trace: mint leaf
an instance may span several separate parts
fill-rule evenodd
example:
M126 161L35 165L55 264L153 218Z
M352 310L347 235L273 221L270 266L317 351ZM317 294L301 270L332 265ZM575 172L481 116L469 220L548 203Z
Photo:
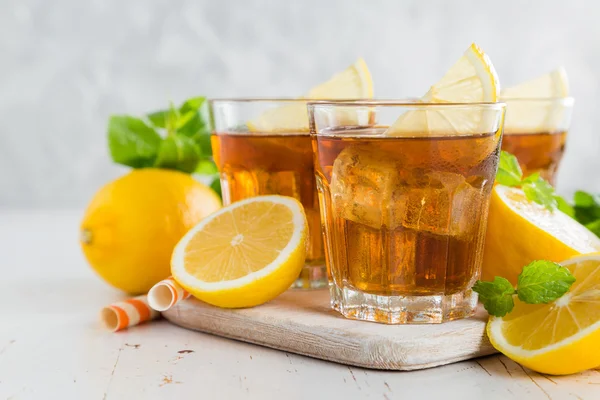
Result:
M169 110L161 110L146 115L146 116L151 123L152 123L154 127L165 129L167 125L167 121L169 113Z
M574 195L574 210L575 218L582 224L586 225L600 219L600 197L583 191L577 191Z
M197 97L186 101L180 108L179 111L181 115L180 119L181 123L177 128L177 132L185 135L193 139L200 147L203 155L209 156L212 155L212 149L210 139L210 134L211 134L208 115L205 98L203 97Z
M135 168L149 167L153 165L163 138L152 128L148 126L140 119L128 116L110 116L108 127L108 141L110 153L112 158L115 162Z
M536 173L528 177L522 182L521 187L527 199L543 206L547 209L551 211L557 208L558 203L555 197L554 188Z
M515 156L505 151L501 151L496 179L499 184L512 187L514 186L518 186L521 184L522 176L523 174L517 159Z
M576 191L574 195L574 202L575 206L585 208L598 207L598 202L597 197L589 193L582 191Z
M199 109L204 105L206 101L206 97L201 96L199 97L191 98L185 101L182 105L179 110L182 114L192 111L198 112Z
M511 283L507 279L496 276L493 282L478 280L473 287L473 290L479 294L479 299L483 304L488 313L495 316L500 317L504 316L514 308L513 294L515 294L515 290Z
M569 290L575 279L568 269L554 262L542 260L538 260L531 263L523 268L522 273L518 276L517 287L518 298L525 303L533 304L548 303L562 296Z
M213 181L210 186L219 196L222 200L222 190L219 177L217 176Z
M595 235L600 237L600 219L585 225L585 227L595 234Z
M565 199L562 196L556 195L554 197L556 201L558 210L559 210L573 218L575 217L575 211L573 206Z
M169 136L161 143L154 166L160 168L174 169L184 172L191 173L195 171L199 161L202 157L201 152L197 144L191 139L183 135L175 134Z
M216 165L213 160L209 158L207 158L200 160L195 170L195 173L203 175L214 175L218 173L218 169Z

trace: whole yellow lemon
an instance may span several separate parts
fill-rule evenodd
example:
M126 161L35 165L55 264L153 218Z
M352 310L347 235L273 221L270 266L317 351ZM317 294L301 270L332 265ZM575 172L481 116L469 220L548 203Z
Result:
M221 208L221 201L214 191L197 181L188 174L172 170L147 168L135 170L101 188L95 195L88 207L81 225L80 240L83 251L92 268L106 281L113 286L131 294L146 293L154 284L170 275L170 260L173 249L182 236L203 218Z

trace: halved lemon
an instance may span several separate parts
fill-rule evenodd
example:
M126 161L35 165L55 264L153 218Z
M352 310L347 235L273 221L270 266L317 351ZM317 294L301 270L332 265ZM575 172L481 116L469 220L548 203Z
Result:
M472 44L463 55L446 73L419 101L426 103L463 103L496 102L499 95L500 88L497 74L489 58L476 44ZM435 134L447 134L454 135L480 133L488 133L488 112L474 107L468 108L458 107L454 108L409 111L404 114L387 130L386 134L390 136L419 136Z
M561 263L570 270L576 279L569 292L558 299L548 304L531 305L520 302L515 295L515 308L505 317L491 317L487 327L487 333L494 347L512 359L529 368L539 372L558 375L575 373L600 366L600 288L600 253L574 257Z
M288 289L300 273L305 261L305 243L308 229L305 215L301 204L295 198L274 195L256 197L237 202L214 213L204 219L184 236L175 248L171 262L171 272L178 283L195 297L207 303L226 308L236 308L256 306L271 300Z
M569 93L568 77L564 68L560 67L555 70L531 80L503 90L500 95L502 101L506 102L507 110L504 133L534 133L559 131L565 129L569 119L565 117L565 105L570 105L573 99L567 100Z
M522 268L533 260L541 259L559 262L575 255L600 251L600 239L582 225L567 215L558 210L550 211L538 204L528 200L521 189L496 185L492 192L490 204L484 251L482 273L482 280L492 280L496 276L506 277L514 286Z
M361 57L352 65L343 71L336 74L329 80L311 89L301 99L319 100L324 99L361 99L373 97L373 85L371 75L365 61ZM288 105L274 108L268 110L255 119L248 122L247 126L250 131L263 132L308 132L308 117L306 104L302 102L292 102Z

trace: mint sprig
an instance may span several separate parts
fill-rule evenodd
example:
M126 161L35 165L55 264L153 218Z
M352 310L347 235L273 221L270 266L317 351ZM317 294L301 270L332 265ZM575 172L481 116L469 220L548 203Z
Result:
M218 180L214 163L212 159L209 119L207 113L207 103L205 97L194 97L186 101L177 108L172 103L168 109L156 111L148 114L141 118L124 115L114 115L110 117L108 127L108 141L110 153L114 162L134 168L144 168L151 167L177 170L188 173L197 173L211 176L214 187L218 186Z
M560 203L564 206L564 200L557 195L553 187L536 172L524 178L522 170L515 156L505 151L501 151L496 180L499 184L511 187L520 187L523 191L527 199L543 206L547 209L552 211L558 208Z
M507 279L495 276L494 281L477 281L472 289L479 294L480 300L489 314L502 318L514 308L514 295L518 296L519 300L528 304L548 303L561 297L567 292L575 281L574 277L568 269L554 262L543 260L537 260L524 267L517 280L516 290Z

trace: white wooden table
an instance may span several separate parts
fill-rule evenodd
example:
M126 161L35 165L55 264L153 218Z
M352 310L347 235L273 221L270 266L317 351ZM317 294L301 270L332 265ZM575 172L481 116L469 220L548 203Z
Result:
M600 372L594 370L568 377L544 376L523 368L503 356L493 356L432 369L412 372L382 372L348 367L190 331L171 325L163 320L114 334L104 331L98 323L97 314L102 306L124 297L120 293L104 284L89 269L78 246L77 235L80 212L27 212L1 211L0 220L0 399L132 399L151 398L238 399L345 399L362 398L385 399L550 399L600 399Z

